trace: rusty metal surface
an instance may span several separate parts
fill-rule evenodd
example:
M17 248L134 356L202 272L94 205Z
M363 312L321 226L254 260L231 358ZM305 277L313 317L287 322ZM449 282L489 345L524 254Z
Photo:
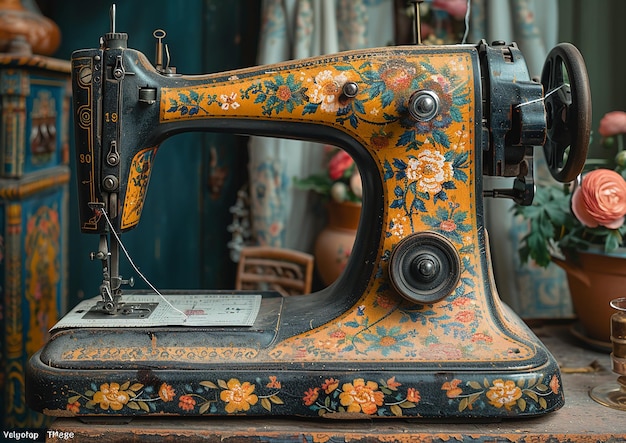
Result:
M569 331L568 325L538 327L534 329L556 358L562 369L566 403L561 410L535 419L509 420L493 423L479 421L460 423L406 420L374 420L342 421L313 419L291 420L280 418L201 418L193 419L174 417L133 419L128 423L92 422L84 423L76 419L57 419L50 430L74 433L73 442L97 439L101 442L162 442L166 441L239 442L398 442L520 442L626 442L626 413L601 406L589 397L588 390L595 386L616 380L617 376L610 371L610 358L608 352L585 347ZM54 437L47 442L60 442L65 440Z

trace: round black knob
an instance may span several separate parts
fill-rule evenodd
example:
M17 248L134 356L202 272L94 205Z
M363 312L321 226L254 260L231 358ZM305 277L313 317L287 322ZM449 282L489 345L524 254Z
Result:
M348 82L343 85L342 91L344 96L348 98L353 98L357 95L359 88L357 83L353 82Z
M411 264L410 271L414 277L422 281L432 281L440 271L441 265L437 257L429 253L424 253L412 260Z
M389 274L392 285L396 291L406 299L415 303L434 303L449 295L455 288L459 282L461 271L461 262L457 251L453 244L444 236L435 232L425 231L411 235L405 238L397 244L391 255L389 265Z
M409 99L408 107L409 113L414 120L419 121L428 121L434 118L439 112L440 101L438 96L435 92L428 90L420 90L413 93Z

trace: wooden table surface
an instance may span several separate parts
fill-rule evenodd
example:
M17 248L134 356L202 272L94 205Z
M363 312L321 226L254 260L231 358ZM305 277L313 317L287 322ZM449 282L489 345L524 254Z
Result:
M622 442L626 443L626 412L602 406L590 398L588 393L591 388L601 384L616 382L617 375L612 372L609 352L597 349L582 342L570 332L570 325L534 326L535 332L551 351L563 369L563 384L566 403L561 410L536 418L519 420L508 420L495 423L473 422L464 423L428 422L401 419L348 421L272 418L159 418L132 419L128 424L116 424L92 422L84 423L76 419L57 419L50 429L49 442L85 441L114 442L240 442L390 442L454 442L458 441L483 442Z

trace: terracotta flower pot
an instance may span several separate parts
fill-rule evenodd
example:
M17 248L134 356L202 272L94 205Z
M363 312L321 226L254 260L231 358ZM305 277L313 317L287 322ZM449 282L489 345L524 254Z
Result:
M33 53L43 55L52 55L60 45L61 34L58 26L53 21L42 15L39 11L27 9L20 0L0 0L0 52L15 52L17 47L19 51L23 51L24 45L28 46Z
M356 203L348 202L340 202L330 201L327 207L328 219L327 224L317 237L315 244L314 253L317 270L322 281L325 285L329 285L339 277L345 268L351 253L358 227L361 209L361 205Z
M615 310L610 306L610 302L617 298L626 296L626 249L620 253L610 254L588 251L578 251L567 253L565 260L553 257L553 261L566 271L573 307L585 335L589 338L606 343L610 343L610 319Z

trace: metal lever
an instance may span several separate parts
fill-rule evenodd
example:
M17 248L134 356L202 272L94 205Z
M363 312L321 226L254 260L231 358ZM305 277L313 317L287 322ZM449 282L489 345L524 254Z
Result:
M161 29L158 29L153 32L153 37L157 40L156 47L156 59L155 66L157 70L162 71L163 69L163 39L166 35L165 31Z
M116 30L116 6L114 3L111 5L110 12L110 32L115 34Z
M533 147L527 147L524 159L520 164L520 170L518 175L514 180L513 185L511 189L496 189L483 191L483 197L506 198L514 200L518 205L527 206L531 205L534 197L535 189L533 170L533 156L532 158Z
M165 31L161 29L158 29L153 32L153 37L157 40L156 47L156 57L155 68L160 72L166 75L176 75L176 67L170 67L170 55L168 45L163 43L163 39L167 36ZM163 57L165 53L165 64Z
M423 0L412 0L414 7L414 13L415 17L414 22L414 44L422 44L421 35L421 25L420 6Z

